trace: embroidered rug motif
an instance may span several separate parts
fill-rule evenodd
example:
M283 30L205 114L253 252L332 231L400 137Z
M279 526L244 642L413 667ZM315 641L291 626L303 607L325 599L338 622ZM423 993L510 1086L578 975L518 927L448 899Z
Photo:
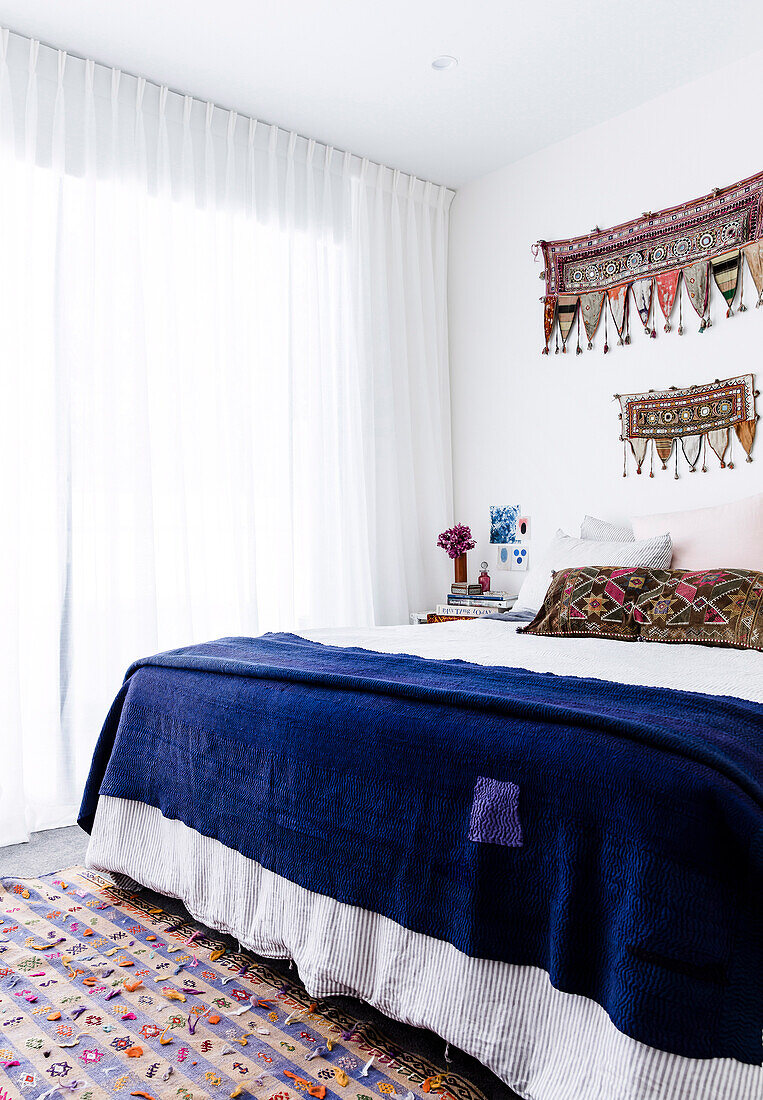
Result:
M161 910L140 895L119 888L105 876L80 868L31 880L0 880L0 1096L12 1100L71 1097L82 1100L135 1096L150 1100L201 1100L208 1097L257 1097L261 1100L296 1100L307 1095L322 1100L420 1100L433 1092L444 1100L485 1100L484 1094L465 1078L397 1047L373 1024L355 1021L344 1008L312 1001L296 977L286 980L273 966L247 953L226 951L227 942L186 919Z
M598 226L590 234L550 242L541 240L533 247L536 255L541 251L545 262L544 326L546 354L554 322L553 309L565 302L565 319L557 307L557 319L566 345L562 324L579 297L592 292L608 292L613 319L624 343L629 343L628 333L622 333L622 321L628 318L622 302L610 292L624 287L624 299L632 292L639 315L648 336L656 336L653 312L653 280L664 288L659 301L665 316L664 331L672 330L669 317L681 275L681 284L702 320L700 332L710 326L709 299L711 273L723 299L729 317L739 284L742 291L744 255L761 304L762 280L759 248L763 237L763 172L725 188L718 188L700 198L654 213L648 211L633 220L602 231ZM671 288L672 294L664 294L665 288ZM590 348L592 332L587 332ZM742 300L740 311L747 309Z
M641 473L649 443L653 443L665 469L676 439L680 439L682 451L692 472L696 469L703 445L711 448L718 457L722 467L734 468L733 461L726 462L725 455L731 444L729 429L733 428L749 462L756 431L756 398L759 394L754 385L754 375L748 374L696 386L615 396L620 404L621 438L626 448L623 474L627 474L627 451L628 447L637 463L637 473ZM675 456L677 477L679 449L676 445ZM703 460L703 473L708 468Z

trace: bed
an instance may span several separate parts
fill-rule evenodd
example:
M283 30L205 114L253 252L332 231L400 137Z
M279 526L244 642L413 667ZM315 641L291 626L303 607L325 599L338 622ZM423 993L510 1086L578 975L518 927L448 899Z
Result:
M87 866L123 876L182 901L194 916L264 956L292 958L310 995L353 994L399 1020L428 1028L483 1062L521 1096L535 1100L751 1100L762 1095L760 956L755 900L763 858L760 774L763 660L759 652L686 645L628 644L596 638L557 639L517 633L516 623L478 620L447 624L229 639L152 658L133 666L103 728L83 803L80 823L91 832Z

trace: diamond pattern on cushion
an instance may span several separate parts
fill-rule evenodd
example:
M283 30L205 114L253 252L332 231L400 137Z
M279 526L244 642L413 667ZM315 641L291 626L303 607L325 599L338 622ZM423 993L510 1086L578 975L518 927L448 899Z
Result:
M615 566L588 566L560 571L553 578L539 613L523 632L531 634L566 636L594 636L632 641L637 640L639 615L637 606L646 593L653 592L660 582L654 580L650 569Z
M650 599L637 602L641 614L639 633L641 640L668 643L688 643L763 650L763 573L739 569L701 571L655 570L654 575L660 586Z
M529 625L518 633L574 637L596 636L614 639L698 644L763 650L763 573L738 569L696 571L653 569L624 569L620 567L586 567L564 570L554 576L540 611Z

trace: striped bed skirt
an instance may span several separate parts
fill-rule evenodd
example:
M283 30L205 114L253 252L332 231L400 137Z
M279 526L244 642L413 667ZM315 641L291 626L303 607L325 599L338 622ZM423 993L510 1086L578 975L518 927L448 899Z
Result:
M763 1094L763 1069L727 1059L700 1060L684 1058L639 1044L616 1029L602 1008L589 999L557 991L543 970L469 957L447 943L408 930L385 917L309 891L269 871L244 856L141 803L101 795L87 856L88 868L123 875L166 896L181 899L190 913L208 927L231 934L245 947L264 957L293 959L308 993L316 998L340 994L358 997L396 1020L430 1030L482 1062L520 1096L529 1100L728 1100L755 1100Z

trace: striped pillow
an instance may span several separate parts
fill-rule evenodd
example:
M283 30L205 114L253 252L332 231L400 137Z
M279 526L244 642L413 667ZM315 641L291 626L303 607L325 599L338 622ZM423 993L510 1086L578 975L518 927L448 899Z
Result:
M626 524L621 525L615 524L586 515L581 523L580 538L586 540L627 542L636 540L632 528Z
M542 605L554 572L565 569L587 566L617 566L653 569L666 569L670 567L672 552L671 538L668 534L646 540L622 542L585 540L574 538L559 530L539 563L530 570L519 592L513 611L531 611L535 615Z

